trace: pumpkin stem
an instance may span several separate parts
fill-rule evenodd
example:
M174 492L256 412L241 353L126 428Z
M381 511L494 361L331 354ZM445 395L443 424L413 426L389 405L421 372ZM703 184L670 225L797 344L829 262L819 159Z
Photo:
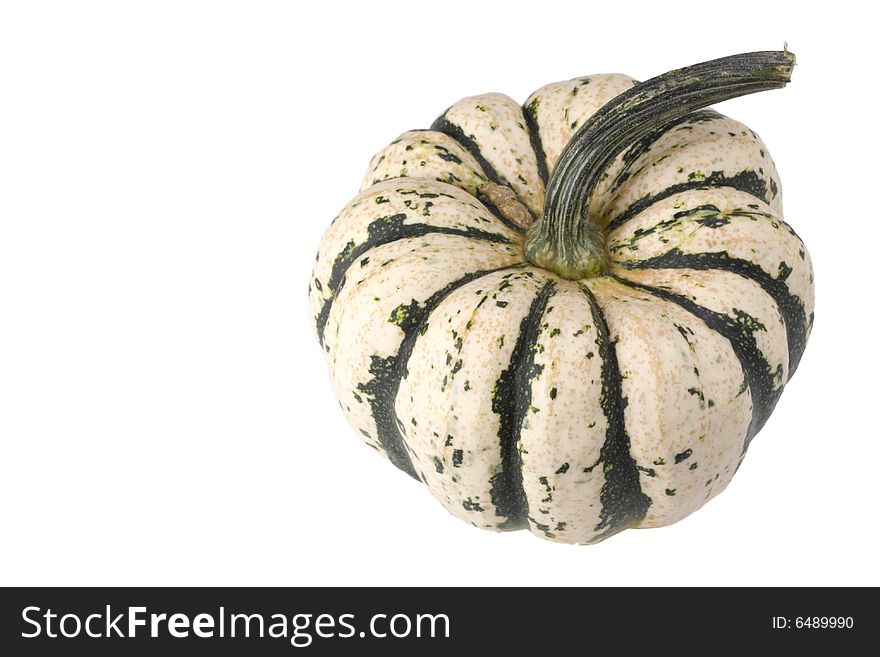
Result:
M575 280L603 274L609 266L604 246L604 229L587 216L595 189L607 169L626 148L648 133L683 115L722 101L749 94L782 87L789 82L795 62L794 54L785 50L739 54L672 71L638 84L611 100L585 122L575 133L563 151L549 180L541 219L529 227L525 244L526 257L531 263L550 270L565 278Z

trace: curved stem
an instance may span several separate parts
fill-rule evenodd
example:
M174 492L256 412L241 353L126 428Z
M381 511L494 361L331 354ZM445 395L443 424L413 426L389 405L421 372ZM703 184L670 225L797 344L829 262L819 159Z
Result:
M527 259L534 264L551 270L568 279L578 279L602 274L607 267L603 230L589 219L588 212L593 194L602 176L618 155L644 135L685 114L728 99L785 86L789 81L795 62L795 56L786 50L739 54L672 71L640 83L611 100L585 122L573 136L563 151L548 183L542 218L529 228L525 246Z

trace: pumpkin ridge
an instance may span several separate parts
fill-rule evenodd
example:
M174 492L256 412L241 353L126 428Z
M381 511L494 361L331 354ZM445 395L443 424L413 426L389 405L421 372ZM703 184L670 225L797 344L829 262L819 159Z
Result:
M497 528L502 530L521 529L527 525L528 505L522 481L521 435L522 425L531 403L531 381L544 366L536 366L534 360L536 345L540 331L540 323L550 299L556 292L556 283L548 281L535 296L525 317L521 320L519 333L507 367L496 382L492 400L492 411L499 415L499 437L501 452L501 470L491 478L490 496L497 515L508 518Z
M466 135L460 126L448 120L445 112L431 125L430 130L440 132L453 139L472 155L482 168L483 172L490 182L509 188L516 193L516 192L506 179L499 174L492 164L487 161L476 141ZM529 212L536 221L536 215L520 195L516 194L518 200ZM517 231L522 232L521 226ZM507 220L503 221L508 224Z
M631 453L631 441L626 429L624 412L628 402L622 391L622 374L619 367L615 345L611 339L604 313L594 294L583 281L577 284L588 299L596 331L595 341L601 362L601 386L600 405L607 420L606 438L600 452L599 460L603 465L605 479L600 494L601 509L600 520L593 531L601 532L593 540L599 541L639 523L646 515L653 501L642 491L638 467Z
M767 196L767 184L753 169L744 169L733 176L727 177L723 171L713 171L708 177L697 180L674 184L654 194L650 194L641 198L634 202L621 213L609 221L606 227L608 231L615 230L657 202L679 193L693 190L723 187L729 187L750 194L765 203L769 204L770 200Z
M728 315L713 311L680 294L620 277L615 275L610 275L615 281L630 288L643 291L656 297L676 304L703 322L712 330L721 335L729 341L742 369L744 377L744 389L749 389L752 401L752 418L744 441L742 453L745 454L751 441L767 421L784 389L784 384L775 389L773 385L776 374L758 347L754 334L756 327L745 321L738 321Z
M380 217L373 221L368 228L368 237L363 243L345 249L336 256L327 284L329 295L324 301L316 321L316 329L320 343L324 344L323 335L334 300L344 283L345 273L352 264L373 248L403 239L424 236L430 234L447 234L499 243L513 244L512 240L500 234L471 227L463 228L455 228L447 226L435 226L421 223L405 224L406 214L397 214L389 217Z
M725 251L688 254L676 248L661 255L642 260L617 263L625 269L718 269L733 272L758 284L776 303L785 324L789 355L789 380L793 376L805 348L808 332L808 326L803 300L791 292L783 279L774 278L758 265L743 259L732 257Z
M400 325L405 335L396 354L385 358L375 355L371 357L370 373L374 376L368 382L357 384L357 389L367 395L377 430L377 438L393 464L414 478L419 479L409 455L403 431L396 412L395 403L402 379L407 375L407 365L418 337L423 331L432 312L453 292L468 283L495 272L524 267L524 263L516 263L492 269L470 272L433 293L423 304L414 303L409 310L406 323Z
M491 163L486 160L478 144L472 139L466 135L461 127L453 123L446 118L446 112L437 118L428 129L445 134L454 140L469 152L480 165L486 177L492 182L502 185L507 185L507 181L502 178L497 172Z
M719 112L709 109L703 109L684 115L648 133L630 146L621 156L623 166L616 176L610 187L610 191L617 191L631 176L633 166L641 156L649 152L654 145L665 135L673 129L687 123L704 121L724 117Z

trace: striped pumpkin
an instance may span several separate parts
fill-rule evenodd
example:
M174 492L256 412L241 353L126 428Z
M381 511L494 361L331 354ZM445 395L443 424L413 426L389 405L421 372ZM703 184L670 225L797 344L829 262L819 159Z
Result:
M766 147L751 128L704 107L741 94L784 86L795 62L790 52L738 55L681 69L640 84L625 75L596 75L543 86L521 105L496 92L455 102L428 130L407 131L371 160L360 194L336 216L321 242L309 288L311 312L341 408L364 441L425 486L454 515L478 527L496 530L528 529L539 537L567 543L594 543L629 527L659 527L682 519L725 489L797 366L813 322L813 274L805 245L782 219L780 179Z

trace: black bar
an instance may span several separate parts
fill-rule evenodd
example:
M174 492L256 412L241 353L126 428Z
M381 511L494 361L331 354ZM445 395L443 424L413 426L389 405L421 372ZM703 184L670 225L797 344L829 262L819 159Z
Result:
M869 640L878 616L874 589L808 588L792 589L646 588L20 588L6 588L0 594L0 655L54 655L79 650L88 655L159 654L290 654L304 648L308 654L359 654L366 650L380 654L430 655L492 647L492 654L539 655L607 647L632 654L661 646L680 654L710 655L717 649L844 649L874 644ZM117 636L129 633L129 607L144 607L132 616L145 624L134 626L135 638ZM243 636L245 621L232 614L262 615L262 639L258 617L248 620L250 638ZM167 620L174 614L184 614L173 622L176 633L188 632L187 638L172 637ZM86 637L86 623L92 614L88 629L94 634L111 634L110 638ZM63 630L77 637L61 637L60 620L68 613ZM151 637L153 613L157 615L156 638ZM219 639L221 616L225 638ZM290 642L295 632L297 647Z

